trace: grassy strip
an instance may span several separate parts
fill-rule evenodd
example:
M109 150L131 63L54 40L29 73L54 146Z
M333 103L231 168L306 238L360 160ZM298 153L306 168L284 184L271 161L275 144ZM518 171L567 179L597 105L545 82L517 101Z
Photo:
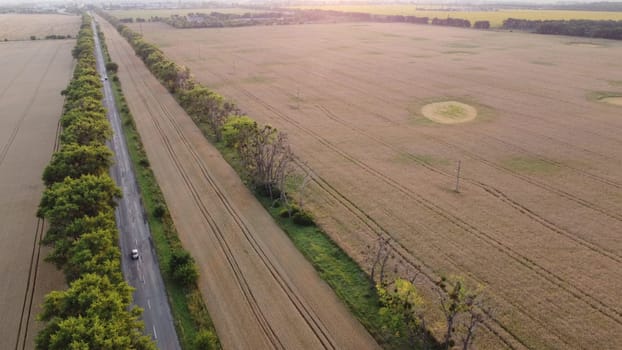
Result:
M160 270L164 281L181 347L185 349L220 349L220 344L214 326L200 292L196 285L190 288L183 287L174 281L169 267L172 252L176 249L183 249L167 207L164 197L152 171L141 140L122 92L121 84L115 74L109 73L112 83L116 104L119 108L124 136L133 165L134 172L141 192L142 203L145 209L151 233L158 257ZM107 63L112 61L103 40L103 36L100 32ZM156 214L159 210L160 216Z

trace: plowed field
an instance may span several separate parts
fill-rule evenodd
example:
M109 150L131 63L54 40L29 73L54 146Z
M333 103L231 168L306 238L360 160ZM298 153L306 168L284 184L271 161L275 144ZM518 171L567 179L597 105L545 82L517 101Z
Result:
M622 273L622 108L593 98L604 92L622 95L622 42L395 24L346 24L192 30L173 29L162 24L142 24L147 41L160 44L167 56L188 67L200 81L236 101L245 112L288 133L296 155L315 175L306 201L332 237L361 262L365 245L381 234L395 238L395 248L432 280L442 275L459 274L485 286L494 311L479 345L485 348L622 348ZM476 108L476 119L458 124L440 124L421 116L421 108L431 102L456 101ZM463 165L459 192L454 192L457 160ZM451 117L452 110L441 111Z
M47 251L40 248L39 241L45 230L44 221L36 219L36 212L43 189L41 176L56 144L63 99L60 93L69 81L73 67L71 53L73 40L0 43L0 142L0 222L2 226L0 233L0 316L0 349L34 349L33 340L38 328L35 318L45 293L63 287L64 278L53 266L43 261Z
M132 114L156 178L161 187L183 245L195 258L201 272L199 287L204 297L224 349L374 349L378 347L372 338L343 305L248 190L231 167L207 141L199 130L167 91L149 72L126 41L105 20L99 20L113 61L119 64L119 77Z

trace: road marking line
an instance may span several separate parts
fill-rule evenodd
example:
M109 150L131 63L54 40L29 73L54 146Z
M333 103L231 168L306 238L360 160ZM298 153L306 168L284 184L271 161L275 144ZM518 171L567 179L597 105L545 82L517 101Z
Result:
M150 301L148 298L147 302L148 308L151 309Z
M157 333L154 325L152 326L154 334L154 337L157 341Z

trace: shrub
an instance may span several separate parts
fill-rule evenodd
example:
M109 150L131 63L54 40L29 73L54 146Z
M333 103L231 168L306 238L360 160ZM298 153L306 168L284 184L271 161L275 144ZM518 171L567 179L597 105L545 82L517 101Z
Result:
M311 226L315 224L314 220L311 214L305 211L297 211L292 217L294 223L301 226Z
M181 248L176 248L173 252L170 259L169 266L172 276L175 282L185 287L195 284L198 278L198 272L194 260L189 253Z
M166 207L161 203L157 203L154 208L153 211L153 215L157 218L162 218L164 215L166 211Z
M279 216L283 218L286 218L291 217L300 211L300 209L296 206L292 206L284 208L279 212Z
M216 335L212 332L208 330L201 330L196 336L194 345L195 349L200 350L205 350L218 349L218 339Z
M149 167L150 164L148 159L146 157L142 157L139 161L139 164L144 167L146 168Z
M265 198L274 199L279 198L281 194L281 192L277 187L276 185L272 184L261 184L257 185L255 190L257 194Z
M106 70L111 73L116 73L118 70L118 64L114 62L110 62L106 63Z
M172 271L172 276L176 283L184 287L189 287L196 283L198 276L198 270L193 262L181 266Z
M32 35L31 37L30 35L30 40L36 40L37 39L36 36Z

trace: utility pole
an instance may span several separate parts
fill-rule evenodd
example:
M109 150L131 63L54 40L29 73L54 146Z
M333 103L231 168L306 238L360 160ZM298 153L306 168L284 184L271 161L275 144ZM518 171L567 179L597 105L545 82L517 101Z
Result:
M455 192L459 193L459 184L461 168L461 160L458 160L457 165L456 181L455 188Z

